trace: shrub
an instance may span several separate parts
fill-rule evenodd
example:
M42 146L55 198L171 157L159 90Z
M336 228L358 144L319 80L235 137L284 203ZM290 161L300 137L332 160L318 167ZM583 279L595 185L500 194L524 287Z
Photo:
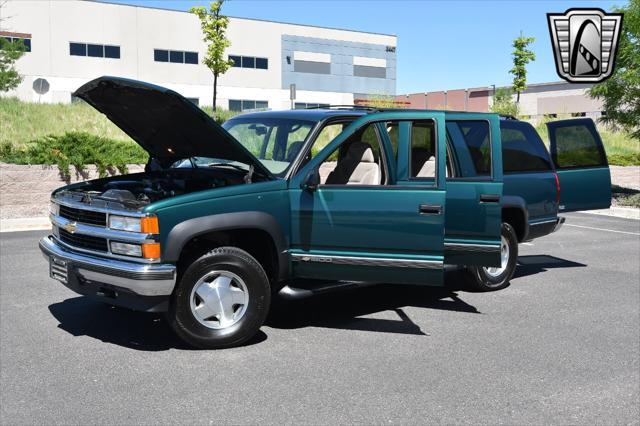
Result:
M142 164L147 162L148 155L137 143L109 139L84 132L68 132L60 136L49 135L35 140L22 147L16 147L9 143L5 143L0 146L0 161L16 164L38 164L57 165L63 178L68 180L70 176L69 169L73 165L78 173L84 173L87 164L95 164L100 177L107 177L109 169L116 169L121 173L127 173L127 164Z
M219 109L219 108L215 112L214 119L219 125L239 114L241 112ZM204 106L200 108L207 113L207 115L211 116L213 111L211 106Z

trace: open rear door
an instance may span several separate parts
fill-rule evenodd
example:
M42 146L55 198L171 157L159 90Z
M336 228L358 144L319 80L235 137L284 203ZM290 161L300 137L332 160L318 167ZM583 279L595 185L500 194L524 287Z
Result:
M458 265L501 266L501 223L503 180L502 159L499 118L497 114L447 113L446 118L447 135L452 152L453 175L446 178L445 242L445 264Z
M604 147L593 120L585 118L547 122L550 144L551 156L556 168L560 183L560 195L559 212L565 212L609 208L611 203L611 184L610 173Z

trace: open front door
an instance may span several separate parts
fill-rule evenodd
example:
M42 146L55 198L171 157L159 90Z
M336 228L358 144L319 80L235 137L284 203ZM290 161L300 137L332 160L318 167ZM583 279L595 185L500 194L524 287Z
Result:
M560 195L559 212L565 212L609 208L611 203L611 184L610 173L604 148L593 120L585 118L551 122L547 124L549 136L551 156L556 168L560 184Z
M501 232L502 166L499 117L494 114L464 114L446 113L446 124L451 170L446 180L445 255L445 263L459 265L501 266L500 250Z
M427 285L443 285L443 244L445 204L444 177L444 114L435 112L401 112L371 113L355 121L316 155L290 180L291 226L291 255L293 275L298 278L305 278ZM420 143L414 154L425 154L419 158L413 155L413 162L420 164L421 175L409 173L412 135Z

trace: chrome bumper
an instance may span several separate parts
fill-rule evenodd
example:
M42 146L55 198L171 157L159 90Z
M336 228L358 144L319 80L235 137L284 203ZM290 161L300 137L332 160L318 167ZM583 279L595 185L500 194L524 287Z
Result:
M566 218L564 217L558 217L556 223L556 224L552 232L556 232L557 231L561 228L564 223Z
M76 291L70 284L71 279L80 278L81 281L105 284L120 289L124 289L139 296L167 296L171 294L174 288L176 279L176 266L168 264L139 264L132 262L103 258L74 252L56 243L52 236L48 236L41 239L39 245L40 249L50 265L50 274L52 278L56 279Z

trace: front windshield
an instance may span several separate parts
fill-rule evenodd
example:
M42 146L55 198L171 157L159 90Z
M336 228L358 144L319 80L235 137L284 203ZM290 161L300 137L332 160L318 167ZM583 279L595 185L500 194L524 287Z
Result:
M263 164L271 173L277 176L283 176L299 153L316 123L312 121L284 118L236 117L224 123L223 127Z

